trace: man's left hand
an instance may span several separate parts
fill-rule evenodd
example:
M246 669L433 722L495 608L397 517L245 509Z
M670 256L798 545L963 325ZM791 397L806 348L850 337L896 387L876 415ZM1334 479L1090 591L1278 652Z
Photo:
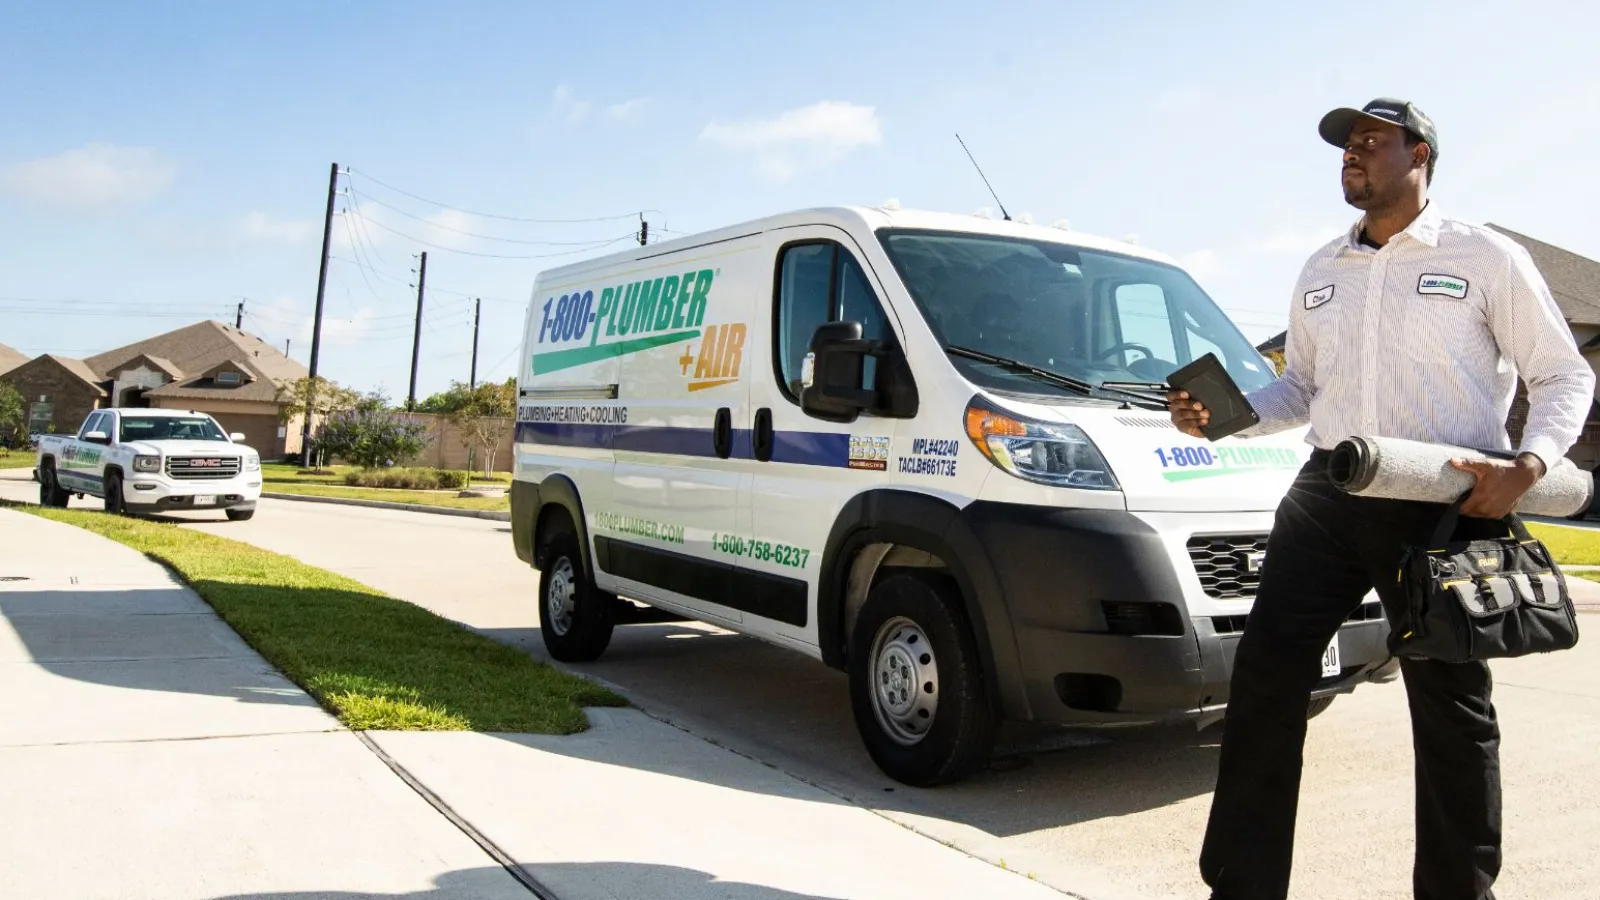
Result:
M1476 476L1476 485L1462 505L1462 515L1493 519L1500 519L1510 515L1524 495L1544 474L1544 464L1535 456L1526 453L1518 456L1514 461L1483 459L1454 459L1451 464L1459 470L1471 472Z

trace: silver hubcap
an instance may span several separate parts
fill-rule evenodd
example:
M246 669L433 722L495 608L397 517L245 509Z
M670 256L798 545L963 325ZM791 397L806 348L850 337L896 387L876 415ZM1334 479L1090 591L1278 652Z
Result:
M558 635L564 636L571 627L573 611L575 607L575 576L571 561L564 556L557 560L552 569L547 591L545 613L552 630Z
M897 617L885 623L879 630L874 642L871 671L873 708L880 725L893 740L904 746L912 746L924 738L933 723L937 710L939 691L937 662L930 642L917 624L903 617Z

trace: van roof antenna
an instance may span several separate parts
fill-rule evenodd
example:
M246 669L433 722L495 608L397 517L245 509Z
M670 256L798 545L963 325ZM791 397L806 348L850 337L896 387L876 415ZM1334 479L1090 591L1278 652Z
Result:
M986 185L990 191L1001 211L1003 216L1006 221L1011 221L1011 217L1004 207L988 180L958 133L956 133L956 137Z

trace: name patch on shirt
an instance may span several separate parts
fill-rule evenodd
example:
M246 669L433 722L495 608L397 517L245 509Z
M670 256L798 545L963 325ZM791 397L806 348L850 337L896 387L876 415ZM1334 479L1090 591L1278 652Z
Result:
M1419 294L1429 294L1446 296L1458 299L1466 299L1469 285L1467 280L1447 275L1425 274L1420 277L1417 290Z
M1305 308L1309 310L1314 309L1329 302L1333 298L1335 287L1334 285L1330 285L1321 289L1308 292L1304 295Z

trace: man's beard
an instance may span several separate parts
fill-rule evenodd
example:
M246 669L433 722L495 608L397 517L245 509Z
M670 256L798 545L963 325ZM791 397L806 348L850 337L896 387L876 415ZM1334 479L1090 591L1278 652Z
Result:
M1370 181L1364 179L1359 185L1353 186L1347 184L1343 186L1344 195L1346 203L1361 210L1370 209L1377 196L1373 186Z

